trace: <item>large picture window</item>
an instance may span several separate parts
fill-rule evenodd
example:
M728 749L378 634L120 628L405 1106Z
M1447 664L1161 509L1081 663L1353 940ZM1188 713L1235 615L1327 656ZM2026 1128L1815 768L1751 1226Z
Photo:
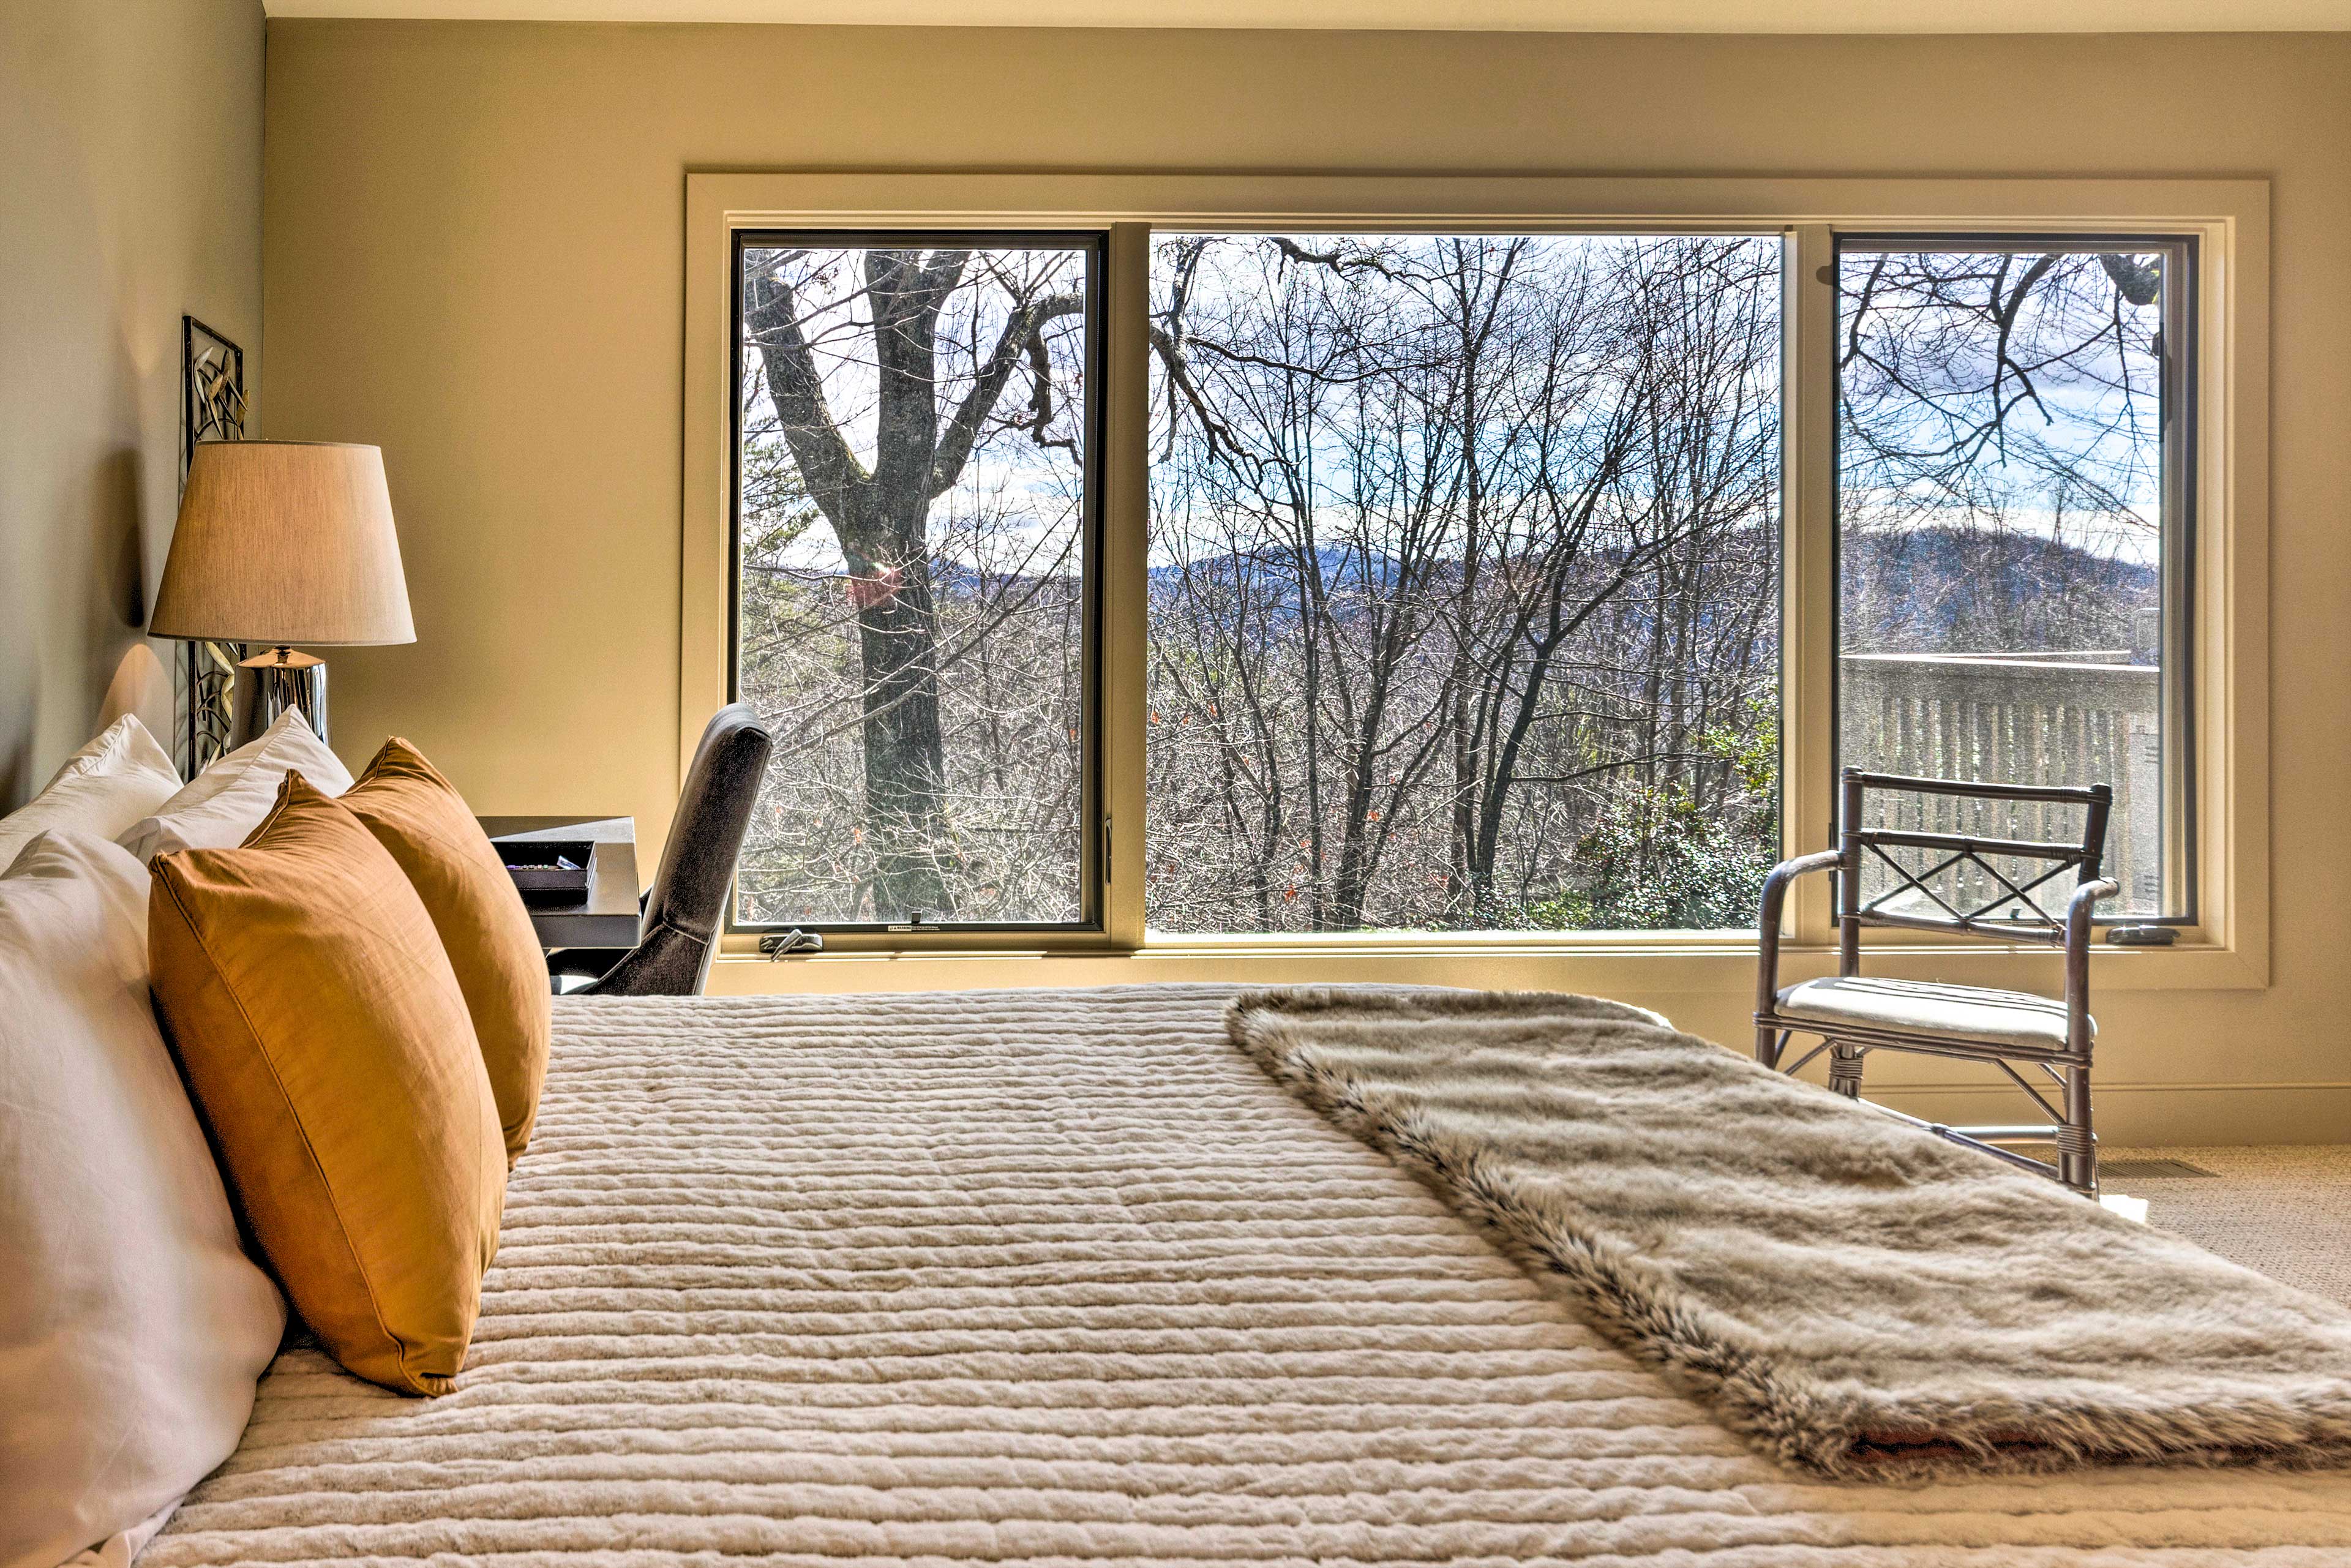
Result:
M1838 714L1842 760L1881 772L2037 785L2111 784L2116 796L2105 863L2125 892L2101 914L2140 919L2191 915L2186 708L2188 353L2192 245L2152 239L2013 239L1844 236L1838 245ZM1897 794L1889 808L1909 826L2005 838L2067 837L2081 831L2071 808L2000 806Z
M734 685L774 724L779 740L739 862L737 925L1074 925L1097 919L1089 846L1094 815L1092 577L1097 423L1093 407L1100 242L1088 236L742 234L736 245Z
M1135 977L1297 982L1398 977L1528 986L1737 988L1770 868L1832 843L1840 768L1960 781L2112 789L2101 922L2168 926L2098 962L2124 986L2266 983L2267 192L2259 182L706 172L688 175L679 754L730 695L754 704L778 737L741 857L728 953L810 951L856 962L921 956L893 982L1028 986ZM1997 863L1942 868L1972 904L2036 873L1988 841L2074 838L2081 808L1872 790L1878 825L1973 834ZM1895 963L2037 989L2032 953L1988 948L1980 962L1898 933ZM1830 879L1808 878L1784 908L1787 951L1817 956L1835 940Z
M1145 913L1152 928L1176 933L1708 928L1752 925L1761 878L1779 856L1781 243L1779 236L1163 234L1151 247L1152 390Z

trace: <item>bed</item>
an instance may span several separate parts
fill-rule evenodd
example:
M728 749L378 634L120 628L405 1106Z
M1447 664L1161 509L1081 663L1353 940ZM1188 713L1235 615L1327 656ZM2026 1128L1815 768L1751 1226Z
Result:
M657 1564L752 1556L776 1562L1251 1562L1708 1564L2338 1564L2351 1561L2351 1474L2132 1469L1912 1486L1817 1483L1759 1459L1698 1406L1593 1333L1406 1175L1280 1090L1226 1040L1223 988L1151 987L925 996L562 1000L537 1136L511 1178L501 1248L458 1391L436 1400L402 1399L340 1372L311 1347L289 1345L266 1377L243 1444L148 1546L142 1563L464 1561Z

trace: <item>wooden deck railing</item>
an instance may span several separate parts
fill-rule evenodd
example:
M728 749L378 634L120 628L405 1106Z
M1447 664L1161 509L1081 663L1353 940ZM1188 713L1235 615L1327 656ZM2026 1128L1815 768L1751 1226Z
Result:
M2117 653L2094 650L2053 654L1851 654L1838 661L1844 762L1888 772L1987 781L2074 786L2108 782L2116 794L2105 869L2126 891L2101 914L2154 914L2161 908L2162 783L2159 671L2122 662ZM2077 810L1922 797L1887 800L1880 825L2059 841L2080 833ZM1963 892L1989 893L1970 882Z

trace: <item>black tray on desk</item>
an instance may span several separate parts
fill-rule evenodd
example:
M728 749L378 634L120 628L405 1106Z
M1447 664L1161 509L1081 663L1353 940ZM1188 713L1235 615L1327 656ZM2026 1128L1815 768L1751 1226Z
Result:
M508 840L494 844L526 904L574 904L583 902L588 895L594 841L587 840Z

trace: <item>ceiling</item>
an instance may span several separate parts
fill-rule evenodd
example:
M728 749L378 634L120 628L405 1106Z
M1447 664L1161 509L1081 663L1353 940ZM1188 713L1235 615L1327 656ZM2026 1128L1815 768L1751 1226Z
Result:
M1682 33L1965 33L2351 30L2351 0L1946 0L1940 5L1910 0L264 0L272 17L391 17L450 19L1038 26L1046 26L1501 30Z

